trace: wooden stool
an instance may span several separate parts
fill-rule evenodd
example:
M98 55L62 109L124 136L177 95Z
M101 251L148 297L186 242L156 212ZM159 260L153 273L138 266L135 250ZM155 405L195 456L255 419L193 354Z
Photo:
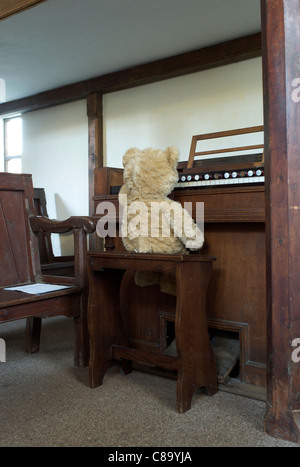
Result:
M149 254L118 252L89 252L89 291L88 319L90 338L90 386L94 388L101 385L105 374L108 369L120 361L125 373L130 373L132 361L153 365L166 369L177 370L177 409L181 414L190 408L192 398L195 390L202 386L206 387L209 394L213 395L217 390L217 375L216 364L209 338L206 315L206 294L212 270L212 263L215 258L201 255L185 255ZM175 334L177 350L177 357L140 350L129 346L125 330L127 325L126 316L122 316L120 305L120 287L124 272L130 270L156 271L175 275L177 289L175 319Z

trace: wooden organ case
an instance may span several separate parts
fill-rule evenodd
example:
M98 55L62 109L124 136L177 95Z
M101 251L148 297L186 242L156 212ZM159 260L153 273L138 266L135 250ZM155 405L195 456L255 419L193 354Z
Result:
M207 299L207 318L212 337L219 336L223 339L236 342L238 346L238 364L235 369L235 378L231 377L229 371L219 375L219 382L223 389L261 399L265 399L266 375L266 313L265 244L265 202L263 145L240 146L235 148L202 152L196 152L197 142L207 139L259 132L263 131L263 126L193 137L189 160L178 164L179 181L170 197L181 203L192 202L194 218L196 202L204 202L205 244L201 253L216 256ZM167 351L170 340L169 324L172 320L173 297L154 290L148 291L132 284L131 295L135 304L131 319L137 331L132 336L132 342L138 347L148 346ZM95 169L95 193L94 198L95 214L97 218L97 207L100 202L109 200L114 203L118 218L118 189L122 183L122 169L106 168ZM104 243L107 249L124 250L121 238L107 238ZM219 153L246 152L250 150L250 154L240 156L218 157ZM217 155L212 159L208 158L198 161L194 158L199 154ZM149 312L151 305L158 310L155 317L151 318ZM140 303L147 303L144 313Z

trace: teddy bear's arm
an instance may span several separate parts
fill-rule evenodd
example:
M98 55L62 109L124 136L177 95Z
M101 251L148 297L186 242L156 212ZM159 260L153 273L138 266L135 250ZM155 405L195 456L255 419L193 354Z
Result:
M118 197L119 202L122 207L126 206L127 205L127 201L128 191L126 185L122 185L119 192Z
M164 206L163 210L163 214L167 222L170 226L174 233L174 236L180 238L180 239L187 249L194 251L200 249L203 245L204 241L204 237L203 233L199 228L190 215L186 209L182 208L181 204L173 201Z

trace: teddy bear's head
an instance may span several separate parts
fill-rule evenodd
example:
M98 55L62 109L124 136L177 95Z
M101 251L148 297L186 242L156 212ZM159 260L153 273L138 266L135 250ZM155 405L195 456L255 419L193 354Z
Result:
M129 198L156 199L161 199L169 195L172 191L178 179L177 165L179 156L179 151L175 146L169 146L165 151L157 149L149 148L142 150L136 148L132 148L127 151L123 157L124 174L123 175L124 184Z

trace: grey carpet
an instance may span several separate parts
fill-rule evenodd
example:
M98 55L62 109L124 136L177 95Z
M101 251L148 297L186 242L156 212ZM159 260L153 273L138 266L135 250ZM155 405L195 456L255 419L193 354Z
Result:
M28 354L24 353L25 322L22 320L10 323L0 324L0 337L6 340L7 352L6 363L0 363L0 447L56 447L60 446L71 447L209 447L300 447L295 444L273 438L263 432L263 422L265 406L263 402L219 391L215 396L209 397L199 391L194 396L191 409L184 414L178 414L175 409L176 382L170 379L135 371L125 377L117 368L111 368L106 375L102 386L91 390L88 385L88 368L78 369L73 366L73 325L71 320L59 317L43 321L41 349L38 354Z

